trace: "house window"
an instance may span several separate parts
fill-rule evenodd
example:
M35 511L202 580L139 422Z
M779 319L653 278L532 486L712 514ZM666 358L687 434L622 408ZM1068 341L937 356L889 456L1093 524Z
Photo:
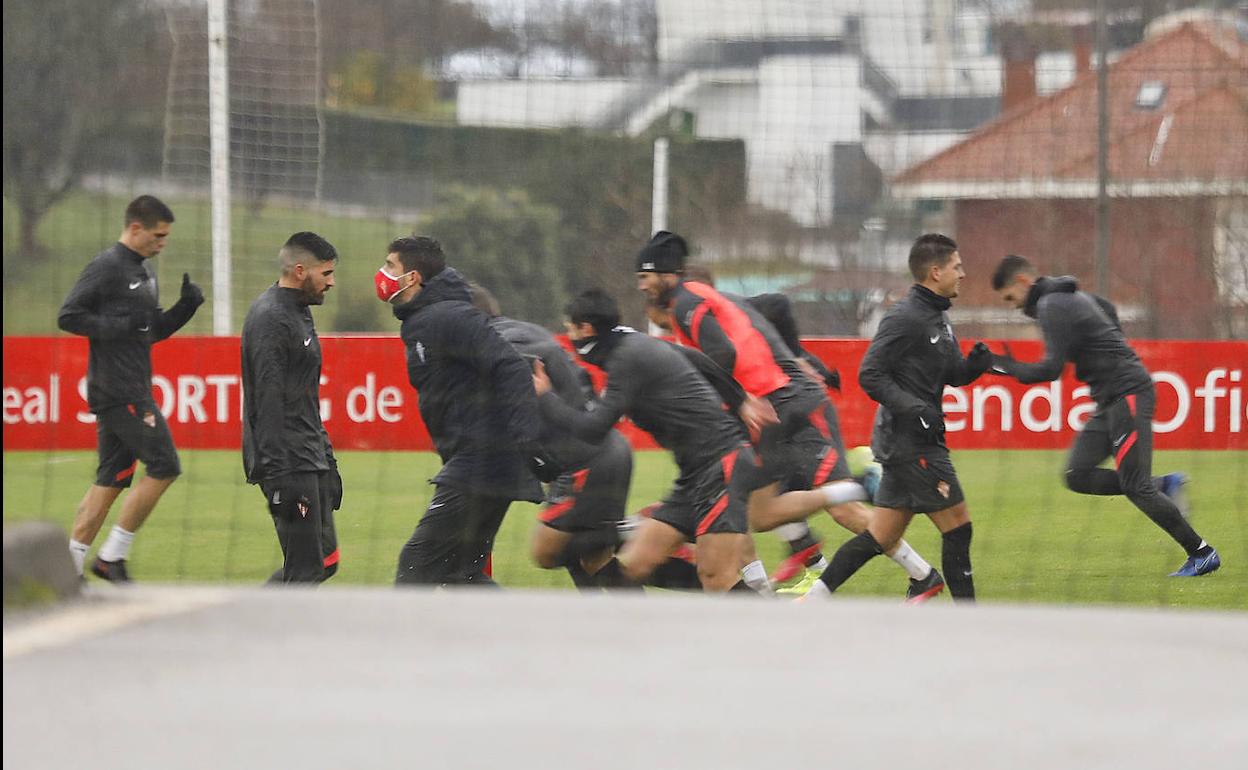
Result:
M1142 109L1153 110L1158 108L1163 101L1166 93L1166 85L1162 81L1150 80L1142 83L1136 97L1135 106L1138 109Z

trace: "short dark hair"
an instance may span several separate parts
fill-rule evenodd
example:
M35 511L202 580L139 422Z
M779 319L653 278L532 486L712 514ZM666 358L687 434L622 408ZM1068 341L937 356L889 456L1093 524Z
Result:
M389 244L387 253L397 253L400 262L406 271L416 271L421 275L422 281L428 281L440 273L446 266L445 255L439 242L433 238L422 236L404 236L396 239Z
M491 317L496 317L501 315L501 308L495 296L487 289L483 286L475 282L469 281L468 286L472 304L476 307L484 312Z
M307 231L300 231L291 235L283 246L283 252L292 251L299 251L309 254L320 263L338 260L339 256L334 246L321 236L313 232Z
M910 272L916 281L923 281L932 266L942 266L948 262L951 255L959 248L954 240L945 235L937 233L928 233L917 238L911 248L908 261Z
M125 227L135 222L141 223L144 228L149 230L155 228L160 222L173 223L175 219L174 214L168 206L156 197L149 195L141 195L130 202L127 206L125 212Z
M589 323L597 334L604 334L620 324L620 314L618 305L614 297L601 289L593 288L582 292L570 301L564 311L573 324Z
M703 283L713 287L715 286L715 279L713 271L710 266L700 263L687 263L684 268L683 272L683 276L685 280Z
M1007 255L1001 261L992 275L991 281L993 290L1000 290L1008 284L1020 273L1036 274L1035 266L1026 258L1018 255Z

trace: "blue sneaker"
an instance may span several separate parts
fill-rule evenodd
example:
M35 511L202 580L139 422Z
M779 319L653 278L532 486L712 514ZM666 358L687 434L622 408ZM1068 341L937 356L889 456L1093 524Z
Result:
M1205 575L1213 572L1220 568L1221 564L1220 558L1216 550L1212 549L1204 556L1190 556L1176 572L1170 574L1171 577L1193 577Z
M1189 482L1188 476L1181 472L1174 472L1161 477L1160 491L1176 505L1184 519L1189 518L1191 510L1190 502L1186 493L1186 486Z

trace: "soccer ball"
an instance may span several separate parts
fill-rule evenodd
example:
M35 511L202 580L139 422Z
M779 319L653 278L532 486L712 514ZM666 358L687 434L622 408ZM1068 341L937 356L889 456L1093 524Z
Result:
M868 466L874 464L875 460L870 446L858 446L848 450L846 458L849 468L850 474L855 477L861 477L866 473Z
M869 446L857 446L847 452L847 462L852 476L861 483L866 490L871 500L875 499L882 475L882 467L875 459Z

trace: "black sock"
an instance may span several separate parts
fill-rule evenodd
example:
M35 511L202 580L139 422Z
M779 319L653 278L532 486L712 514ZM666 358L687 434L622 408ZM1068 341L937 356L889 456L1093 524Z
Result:
M584 570L578 560L570 563L564 564L575 586L580 590L584 592L596 592L599 587L598 581L594 577Z
M701 583L698 577L696 566L682 559L674 558L669 558L656 569L647 580L647 584L659 588L675 590L701 590Z
M1206 543L1204 546L1198 548L1193 555L1202 558L1206 556L1214 550L1212 546Z
M593 576L599 586L608 590L642 590L640 585L629 580L624 574L617 558L614 557L601 568Z
M972 537L972 522L967 523L942 534L942 566L946 583L953 598L958 601L974 601L975 597L970 554L970 548Z
M834 555L829 566L819 578L833 592L871 559L884 551L869 531L865 531L843 544Z

